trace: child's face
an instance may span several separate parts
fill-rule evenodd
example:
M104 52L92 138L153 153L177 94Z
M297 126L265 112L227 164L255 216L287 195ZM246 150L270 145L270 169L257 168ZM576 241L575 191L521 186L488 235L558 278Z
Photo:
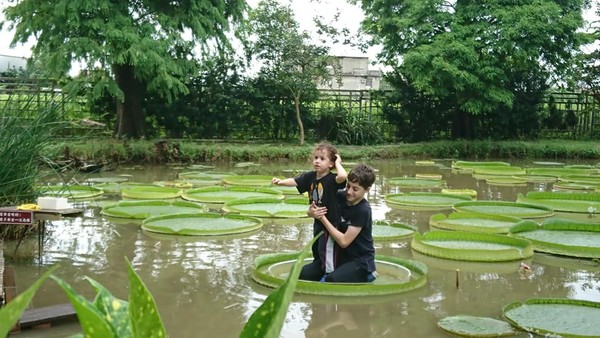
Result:
M349 205L354 205L361 201L364 197L366 193L371 189L369 188L365 188L361 186L358 182L352 182L348 181L346 187L346 193L347 201Z
M335 165L334 160L330 158L328 152L325 150L316 150L313 155L313 166L316 172L321 173L325 173L330 171Z

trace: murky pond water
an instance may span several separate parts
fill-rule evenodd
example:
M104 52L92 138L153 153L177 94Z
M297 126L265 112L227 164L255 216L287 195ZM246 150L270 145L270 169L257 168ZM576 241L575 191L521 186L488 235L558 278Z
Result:
M299 250L312 236L312 221L308 219L289 223L266 219L262 230L240 235L217 237L183 237L156 235L142 231L138 222L129 223L106 218L100 214L100 206L105 200L84 202L84 215L52 222L47 228L41 264L37 260L36 239L28 240L20 247L14 262L7 256L7 263L15 266L18 289L23 290L52 265L60 264L60 269L55 273L90 299L94 293L84 276L89 276L104 285L119 298L127 299L128 284L125 256L129 259L156 299L159 311L170 337L237 337L248 318L272 290L255 284L250 277L255 257L261 254ZM532 268L532 274L518 273L519 262L497 263L473 263L444 260L426 256L410 251L410 240L376 243L377 254L422 260L430 268L426 287L393 296L373 297L329 297L296 295L288 311L281 337L445 337L450 336L436 326L442 317L463 314L501 318L502 306L534 297L562 297L600 301L600 263L536 253L533 258L526 261ZM429 216L440 211L411 211L395 209L385 204L384 195L405 190L389 184L389 178L424 174L441 174L449 188L475 189L479 199L515 201L518 192L551 190L551 184L537 183L521 187L492 186L467 174L454 173L448 166L417 166L414 161L369 161L379 171L376 184L368 196L374 211L374 219L413 224L422 232L429 231ZM129 175L132 182L174 181L178 172L190 170L166 166L147 166L142 168L119 168L114 171L92 174L87 177L112 177L124 174ZM311 169L306 163L267 163L258 167L236 168L231 164L218 165L214 170L235 172L241 174L284 175L284 169ZM32 306L37 307L68 302L67 298L54 282L48 280L36 295ZM76 323L43 330L25 331L17 336L66 336L79 330ZM6 243L6 257L11 247L12 243ZM456 288L457 268L459 284Z

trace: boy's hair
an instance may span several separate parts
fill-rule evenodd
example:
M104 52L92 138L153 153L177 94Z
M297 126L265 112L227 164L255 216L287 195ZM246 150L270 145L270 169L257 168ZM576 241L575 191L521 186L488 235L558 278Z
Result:
M376 177L375 172L371 167L365 164L357 164L349 171L347 178L348 182L357 183L361 186L366 189L372 186L375 181Z
M327 142L322 142L318 144L317 144L313 150L312 154L313 154L317 151L325 151L331 161L335 161L335 156L339 153L336 147L333 145Z

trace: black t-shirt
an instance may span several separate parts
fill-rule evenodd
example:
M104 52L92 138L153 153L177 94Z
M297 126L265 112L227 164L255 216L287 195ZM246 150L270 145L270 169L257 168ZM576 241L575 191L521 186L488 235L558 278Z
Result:
M337 175L331 172L318 180L316 176L316 171L310 171L300 174L294 178L296 182L299 193L303 193L308 192L310 205L314 200L318 206L323 206L327 207L327 212L326 217L332 224L337 227L340 221L340 217L339 206L336 197L336 192L340 189L345 188L345 181L342 183L337 183L335 179ZM315 220L313 230L313 237L325 228L320 220Z
M351 260L356 260L370 272L376 271L375 260L374 261L375 252L372 235L372 213L370 205L365 198L355 205L351 206L347 204L347 200L345 190L340 190L337 194L338 202L341 208L341 221L338 229L345 234L349 226L362 227L361 231L350 245L342 250L342 254L338 258L338 265L342 264L346 261Z

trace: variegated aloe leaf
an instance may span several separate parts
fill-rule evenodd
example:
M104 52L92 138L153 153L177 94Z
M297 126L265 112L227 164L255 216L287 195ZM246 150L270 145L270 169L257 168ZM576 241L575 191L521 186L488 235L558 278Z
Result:
M80 324L84 334L87 337L118 337L112 326L110 324L106 319L105 315L90 302L80 294L75 291L67 282L54 275L50 277L65 291L75 310Z
M102 313L107 322L112 328L116 334L117 337L133 337L133 334L130 320L128 312L128 308L129 304L125 301L114 297L111 292L98 282L88 277L86 277L89 283L93 286L96 291L96 295L93 302L94 307Z
M262 305L255 310L246 323L239 337L251 337L278 338L280 334L289 305L293 296L294 292L304 261L310 254L312 245L323 232L321 232L310 241L297 256L296 262L292 267L286 280L273 292L269 295Z
M39 288L44 282L58 267L53 267L45 273L30 286L9 302L4 307L0 308L0 337L7 337L12 328L17 322L20 319L21 315L27 307Z
M135 337L166 337L166 332L161 318L158 311L153 297L143 282L133 268L130 262L126 259L129 275L129 317L131 321L133 332Z

